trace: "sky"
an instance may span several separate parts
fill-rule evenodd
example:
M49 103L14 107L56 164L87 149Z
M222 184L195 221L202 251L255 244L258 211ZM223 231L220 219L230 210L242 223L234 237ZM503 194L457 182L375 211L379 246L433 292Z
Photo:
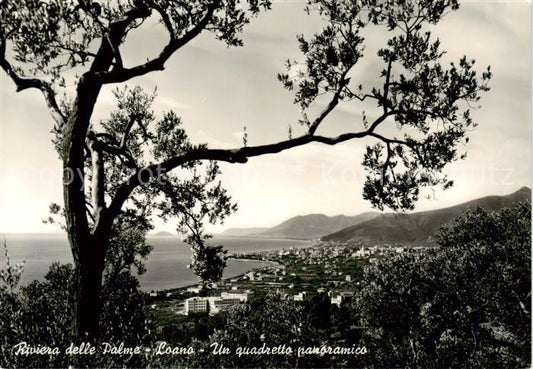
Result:
M289 123L295 135L305 132L298 125L299 111L290 92L282 88L275 75L284 71L285 59L301 59L295 35L317 33L323 24L319 18L305 15L303 1L275 1L272 10L252 20L243 32L244 48L228 48L208 33L203 34L173 56L163 72L158 72L127 82L151 90L157 87L156 114L173 109L180 116L193 143L208 143L210 148L234 148L242 145L242 129L246 126L249 146L286 140ZM429 191L430 199L422 198L416 205L415 212L450 206L483 196L509 194L524 186L531 187L531 2L507 1L464 1L458 11L450 13L436 26L430 28L434 36L441 39L446 61L458 60L463 54L475 59L480 72L490 63L493 74L490 91L482 96L481 107L471 113L480 126L470 136L470 143L462 149L468 152L467 159L450 164L445 171L455 182L453 189ZM311 144L280 153L250 159L246 164L221 164L221 181L240 209L225 222L210 229L215 232L231 227L254 227L273 226L293 216L313 213L354 215L371 209L370 204L361 198L365 174L361 164L366 145L375 142L360 140L332 146ZM0 233L57 232L58 227L42 224L41 220L48 216L48 203L62 201L61 164L50 142L53 121L39 92L27 90L16 94L14 85L2 71L0 75L1 82L0 169ZM158 23L147 22L124 44L123 57L126 66L132 66L154 55L166 41ZM364 59L353 71L351 78L369 87L376 82L381 66L375 54L388 35L382 30L374 29L365 35L367 42ZM325 121L319 133L330 135L348 131L361 122L361 107L353 103L340 105ZM97 121L105 118L114 105L111 86L104 88L97 103L93 119ZM174 231L176 224L156 221L156 230ZM314 109L322 108L319 101Z

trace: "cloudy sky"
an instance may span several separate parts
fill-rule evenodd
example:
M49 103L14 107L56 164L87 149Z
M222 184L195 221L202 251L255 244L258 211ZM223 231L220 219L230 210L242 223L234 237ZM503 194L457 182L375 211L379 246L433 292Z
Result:
M276 81L276 73L283 71L283 60L299 58L295 35L319 30L322 24L319 19L307 16L303 11L304 1L275 1L271 12L263 14L244 30L244 48L228 48L206 33L175 55L167 65L167 69L129 82L151 90L157 86L156 112L174 110L180 115L193 143L208 143L211 148L232 148L242 145L242 127L247 126L249 146L284 140L290 123L296 134L302 132L295 123L299 117L298 108L292 104L293 96ZM441 39L447 61L456 60L463 55L476 59L479 69L490 64L494 75L490 91L482 97L481 108L474 111L472 116L481 124L470 136L467 159L450 165L446 171L455 181L455 187L446 191L436 190L431 199L420 199L416 210L426 210L453 205L478 197L495 194L505 195L531 183L531 2L507 1L464 1L460 10L450 14L431 31ZM360 164L365 147L371 140L348 142L334 147L312 144L278 154L254 158L244 165L222 164L222 180L240 209L215 231L228 227L271 226L295 215L313 213L354 215L372 208L362 199L361 190L365 174ZM16 94L13 83L1 72L0 232L54 232L58 229L42 223L50 201L61 202L61 164L52 148L49 132L53 124L40 94L32 90ZM153 55L165 41L158 24L147 22L126 45L123 57L127 65L133 65ZM353 72L352 78L370 87L377 79L377 71L382 70L374 54L386 38L386 33L375 30L365 35L368 42L364 60ZM323 134L333 134L345 131L360 123L361 108L353 104L344 104L324 122ZM104 118L114 105L110 88L105 88L96 107L95 120ZM158 230L173 230L175 225L158 223Z

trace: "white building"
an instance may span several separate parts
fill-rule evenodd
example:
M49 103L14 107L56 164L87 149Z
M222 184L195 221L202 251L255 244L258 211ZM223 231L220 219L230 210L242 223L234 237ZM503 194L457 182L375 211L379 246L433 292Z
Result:
M213 314L217 313L221 311L225 311L229 310L232 306L239 305L241 302L241 300L237 298L216 298L218 299L213 299L213 306L214 304L212 311Z
M331 304L334 305L340 306L342 302L342 296L338 295L334 297L331 297Z
M220 296L223 299L238 299L243 302L246 302L248 298L248 292L246 291L233 290L226 292L222 292Z
M368 256L372 253L371 250L368 249L364 247L362 247L354 253L352 255L356 257L364 257Z
M228 292L222 292L221 296L199 297L193 297L186 299L184 303L185 307L184 313L188 315L191 313L196 313L209 312L211 315L219 313L221 311L227 311L232 306L240 304L247 301L249 291L230 291Z
M207 312L208 310L209 302L207 298L201 297L193 297L185 300L185 310L186 314L193 313Z
M199 293L201 289L201 286L192 286L187 288L187 292L195 293Z

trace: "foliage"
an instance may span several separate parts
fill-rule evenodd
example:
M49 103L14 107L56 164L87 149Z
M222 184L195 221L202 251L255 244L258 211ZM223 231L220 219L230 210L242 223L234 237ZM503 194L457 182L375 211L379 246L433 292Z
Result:
M4 340L2 347L3 351L2 366L9 367L45 367L66 366L69 358L50 355L15 355L13 347L21 342L25 342L29 344L53 347L67 347L71 337L69 332L70 322L69 307L71 303L72 294L70 281L72 277L72 268L68 265L53 264L43 282L35 281L21 288L19 293L10 293L2 286L0 292L3 307L0 311L2 315L1 323Z
M436 368L461 367L504 367L508 368L527 367L530 362L531 297L530 278L531 213L529 203L524 203L513 209L506 209L496 213L489 213L480 209L471 210L458 219L454 225L441 231L441 248L418 254L409 254L382 262L365 275L356 304L364 330L363 341L373 354L368 356L365 364L370 367L398 366Z
M72 363L74 359L63 352L74 341L71 330L71 318L70 309L74 299L73 278L73 267L69 264L61 265L55 262L50 268L43 281L34 281L15 292L8 290L5 285L0 286L0 331L2 338L0 365L4 367L65 367ZM98 342L106 342L118 344L123 341L126 346L136 346L145 343L149 332L150 320L144 309L145 295L141 292L136 278L123 271L117 278L104 284L103 307L101 319L104 324ZM99 353L95 355L80 356L76 358L78 367L111 366L115 367L124 365L137 367L145 365L143 357L122 355L103 355ZM60 348L60 355L14 355L14 346L25 341L30 345L44 347L44 346Z
M172 218L177 219L178 231L186 235L185 241L191 245L193 251L191 267L203 281L216 281L220 279L225 265L222 246L209 246L205 241L211 236L203 232L204 222L214 223L221 220L237 209L216 177L221 173L215 161L204 165L198 161L192 161L183 165L179 173L168 173L163 165L150 169L165 173L145 183L134 192L129 200L133 206L125 205L115 223L115 227L128 227L129 238L139 232L138 238L151 228L151 215L155 210L160 217L166 220ZM102 131L93 126L93 137L101 138L97 146L101 144L108 167L108 172L115 174L113 180L107 181L105 193L115 195L123 181L127 181L132 171L124 169L124 164L131 169L135 169L150 164L155 160L169 160L177 155L181 155L198 146L193 145L181 125L181 119L173 112L166 113L158 121L151 107L156 94L148 94L138 87L114 90L117 101L117 110L113 111L108 119L101 123ZM130 260L142 250L122 247L129 253ZM121 155L115 156L110 151L121 149ZM130 244L142 245L141 239ZM91 166L91 161L87 160L88 172ZM125 261L123 253L117 260ZM144 247L144 256L148 253L148 249ZM115 233L122 231L118 228Z
M0 270L0 280L6 288L13 292L17 287L20 281L24 268L24 260L23 262L12 265L11 264L7 246L5 238L4 237L2 245L4 250L5 263L5 267Z
M53 263L42 281L33 281L26 286L17 286L24 268L20 265L10 267L9 258L7 264L0 272L0 276L16 273L15 277L3 278L0 287L0 334L2 338L0 366L5 367L66 367L75 361L78 367L113 366L144 366L144 357L101 354L73 357L64 354L64 350L75 340L71 330L71 309L75 295L74 280L74 268L69 264ZM96 342L105 342L132 347L147 343L148 336L152 323L145 309L146 297L139 289L138 279L131 272L142 272L144 268L141 256L147 252L137 252L144 248L149 252L150 246L144 244L145 238L139 236L138 229L131 231L121 227L121 233L113 236L110 249L121 255L108 255L102 295L102 311L101 316L102 328ZM14 345L25 342L32 346L58 348L62 352L58 355L14 355ZM128 253L125 257L122 253Z
M179 1L155 0L144 1L132 0L113 2L102 2L82 0L56 0L44 2L33 0L6 1L3 5L1 40L10 40L15 54L15 60L33 66L26 72L32 74L47 74L62 82L61 75L64 71L90 64L98 53L94 49L95 41L108 38L113 25L124 17L131 17L125 29L126 34L142 25L143 21L154 13L158 14L167 28L172 39L177 40L187 37L189 31L203 21L202 28L215 34L216 38L231 46L238 46L243 44L238 35L249 21L250 14L255 15L263 8L268 8L271 2L263 0L248 0L248 9L242 9L235 0L226 0L214 2L194 1L183 2ZM206 23L204 18L207 9L213 14ZM115 64L116 68L122 67L122 59L118 56Z
M259 348L263 346L272 347L283 345L295 347L308 341L306 321L300 307L292 302L280 300L277 296L270 294L264 300L256 302L253 306L243 305L235 307L229 311L224 329L215 331L202 346L208 354L197 353L192 359L192 367L293 367L295 362L295 355L244 355L240 357L235 354L237 347L255 347ZM212 347L210 347L212 343L217 343L230 349L231 354L216 356L211 354Z
M360 133L343 135L345 139L369 136L379 139L377 144L368 147L362 163L368 172L362 196L382 211L385 206L395 210L412 209L422 187L442 184L446 189L454 183L440 173L446 164L458 158L457 145L468 140L465 133L476 125L464 103L473 103L479 100L479 92L488 90L488 82L491 77L490 67L478 78L473 61L464 57L446 67L441 61L443 53L438 39L432 40L430 31L424 29L425 24L437 24L445 13L458 8L458 2L454 0L424 1L388 1L383 3L371 1L326 1L314 0L308 2L307 12L317 11L326 21L324 28L310 39L298 35L299 47L305 58L305 62L287 60L288 73L277 75L286 89L295 90L295 100L302 112L301 123L309 128L310 133L314 133L327 114L340 102L359 102L362 110L372 104L370 112L361 111L363 129ZM383 82L382 86L356 86L351 81L350 72L364 56L364 29L383 25L391 34L385 46L379 49L377 55L383 65L380 77ZM308 117L307 110L324 95L333 96L325 110L312 122ZM375 128L392 116L400 136L385 137L375 132ZM368 116L378 117L369 122Z
M173 112L155 113L151 107L156 95L137 88L119 87L114 92L118 106L105 121L95 122L93 116L100 92L105 85L121 83L165 68L165 63L177 52L205 30L229 46L242 46L240 34L251 19L272 6L269 0L196 0L190 1L154 0L98 1L80 0L13 0L2 3L0 38L0 66L14 82L18 91L35 88L41 92L56 124L53 128L53 142L63 163L65 205L62 210L56 205L51 206L52 213L64 215L76 268L75 282L77 291L74 325L79 335L97 333L98 309L89 309L88 301L99 301L103 265L106 257L108 275L118 275L134 266L139 268L139 260L150 251L142 238L151 227L151 217L176 218L178 229L192 246L194 254L191 267L205 282L220 279L226 261L220 245L207 245L204 223L220 222L237 209L217 179L219 168L216 162L243 163L251 157L275 153L313 142L332 145L353 139L369 138L378 142L368 147L362 163L368 171L362 196L380 209L388 207L394 210L412 209L423 187L441 185L446 189L453 184L442 172L444 166L460 157L457 147L468 140L466 132L476 126L467 107L479 100L481 92L488 90L490 68L478 76L473 61L465 57L449 65L444 65L439 40L432 39L425 26L437 24L447 12L459 8L456 0L414 1L392 0L387 2L310 0L306 9L307 13L316 12L325 22L323 29L309 38L297 36L304 62L287 61L288 73L278 75L285 88L295 91L295 102L301 110L305 134L294 136L291 128L288 140L259 146L249 146L247 134L243 136L243 147L232 149L214 149L190 142L178 116ZM375 55L383 68L376 86L353 85L351 71L364 56L364 29L385 28L391 37ZM157 55L137 65L123 59L123 47L133 30L142 33L146 21L156 19L169 40ZM328 116L340 103L351 104L362 110L360 122L348 126L346 132L336 137L320 136L317 132ZM117 234L135 223L139 229L116 241ZM66 95L62 102L57 98L61 91ZM316 114L317 105L325 105L324 109Z
M224 269L226 265L226 255L227 251L223 249L223 245L217 245L213 246L200 243L192 247L194 251L191 264L189 266L200 278L203 282L214 282L218 281L222 278Z
M203 368L214 367L255 367L259 368L284 367L352 367L359 359L352 357L336 357L332 355L314 355L298 357L297 352L298 347L320 346L325 345L350 347L356 343L356 335L347 323L353 319L353 313L349 304L339 308L330 306L329 298L321 294L312 297L312 300L302 303L281 299L278 295L270 293L265 296L255 296L245 305L235 306L226 313L212 317L202 316L192 316L189 320L167 330L163 329L167 342L174 346L192 345L195 349L195 355L187 357L158 357L150 364L165 367L175 367L181 365ZM282 354L265 355L245 354L239 355L237 349L268 348L284 346L293 349ZM224 347L230 351L224 354L213 355L214 343L219 348ZM322 317L327 319L328 323L321 322ZM339 332L333 339L332 332ZM204 332L209 332L209 336L204 336ZM182 337L185 331L186 337Z
M136 220L139 218L128 219L126 216L121 216L116 223L110 240L110 244L106 251L106 268L104 272L104 278L109 281L113 281L123 272L135 272L139 275L145 272L144 260L146 259L153 248L154 247L146 242L146 234L148 227L143 229L142 224Z
M478 242L506 242L519 245L525 244L530 237L530 233L527 232L527 227L531 211L529 203L526 202L514 208L506 208L498 212L490 213L479 207L471 210L463 216L458 218L448 227L442 228L437 234L437 241L440 246L445 247L450 247L463 245L467 245Z

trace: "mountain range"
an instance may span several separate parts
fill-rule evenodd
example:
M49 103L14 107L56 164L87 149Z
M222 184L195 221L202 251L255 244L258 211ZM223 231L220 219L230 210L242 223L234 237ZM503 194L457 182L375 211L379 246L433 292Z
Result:
M429 211L410 213L387 213L367 212L353 216L340 215L331 217L321 214L312 214L293 217L276 226L269 228L231 228L221 233L222 236L247 237L290 238L301 239L315 239L320 238L324 241L341 242L363 242L367 244L396 243L410 244L425 243L434 243L433 235L441 227L461 215L466 209L478 207L493 211L512 206L520 201L531 201L531 188L523 187L517 191L507 196L488 196L469 201L455 206Z
M306 239L316 239L328 234L336 232L351 226L365 222L379 215L377 212L366 212L358 215L352 216L339 215L330 217L323 214L312 214L293 217L276 226L269 228L230 228L220 234L224 236L255 237Z
M390 213L380 215L369 221L357 225L353 225L337 232L322 237L322 241L332 241L341 242L352 241L363 242L367 244L386 243L419 244L431 244L435 242L433 236L439 228L455 219L469 208L479 207L491 211L499 210L506 207L510 207L521 201L531 201L531 188L523 187L510 195L502 196L487 196L447 208L407 214Z

